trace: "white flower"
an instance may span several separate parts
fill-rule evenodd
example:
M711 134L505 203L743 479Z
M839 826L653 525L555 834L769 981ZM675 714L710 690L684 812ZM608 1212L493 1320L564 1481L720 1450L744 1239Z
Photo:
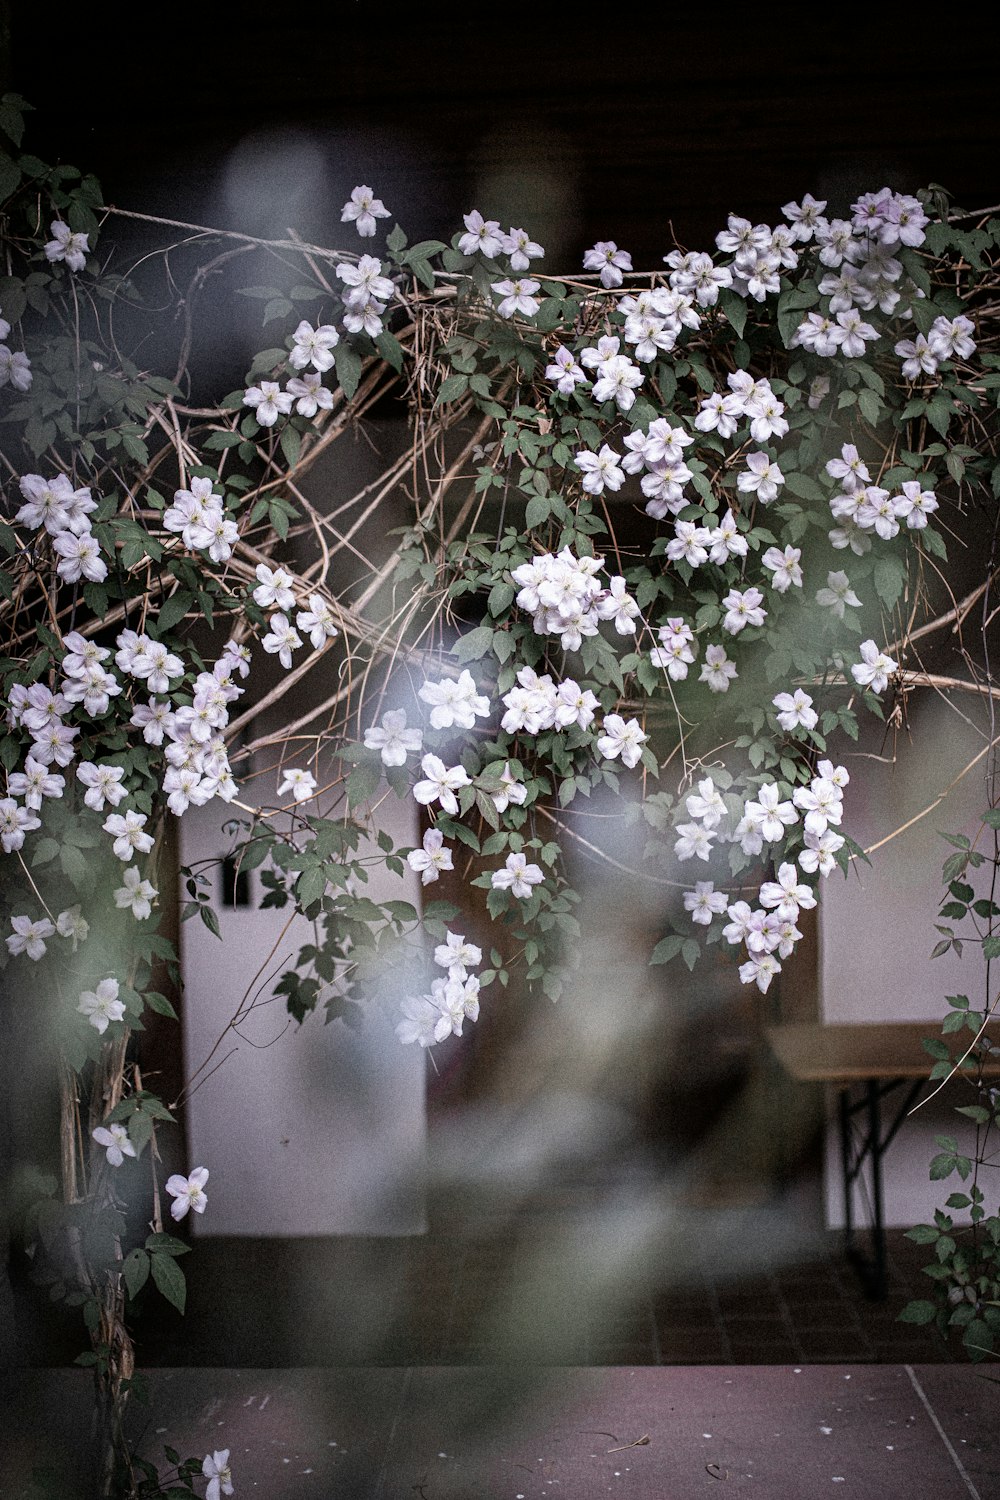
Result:
M642 730L637 719L633 718L626 722L619 714L605 715L603 726L604 734L597 739L597 752L606 759L615 759L620 755L624 765L629 768L634 768L641 758L642 746L650 737Z
M111 814L104 822L103 829L114 838L113 851L118 858L126 863L130 862L136 853L149 853L154 841L152 836L143 831L147 820L145 815L129 810L124 814Z
M470 779L462 766L447 768L437 756L430 754L423 756L421 767L425 779L416 783L412 793L419 803L426 805L438 800L443 810L453 816L458 814L458 802L454 792L471 784Z
M527 798L527 787L513 777L508 761L505 765L500 777L500 781L503 788L501 792L491 794L491 798L498 813L503 813L511 803L515 805L523 805ZM586 697L594 697L587 692ZM565 684L561 684L560 693ZM595 705L598 700L594 699Z
M621 576L614 576L610 581L608 591L597 600L597 612L600 619L613 621L617 633L623 635L634 634L636 629L635 620L641 613L636 602L628 593L625 579Z
M81 916L81 908L78 904L59 913L56 920L56 930L60 936L72 939L72 948L76 953L79 942L86 940L89 933L89 923Z
M296 803L301 803L311 800L316 790L316 780L312 774L301 768L288 767L283 770L283 778L277 789L277 795L281 797L290 792Z
M354 222L360 237L374 237L376 230L376 220L392 216L380 198L375 197L372 189L366 185L359 185L352 190L349 201L342 208L341 223Z
M11 922L14 932L5 941L10 954L15 957L24 952L32 961L38 961L44 956L46 949L45 939L53 936L56 930L48 918L33 920L25 915L11 917Z
M423 847L419 850L411 850L407 857L407 863L412 870L421 874L422 885L426 885L438 881L441 871L454 869L451 849L444 845L442 833L436 829L428 829L423 836Z
M526 230L512 227L509 234L502 236L504 252L509 256L512 270L521 271L529 269L531 259L544 257L544 247L530 239Z
M427 996L405 998L401 1003L404 1020L397 1024L395 1032L401 1043L406 1044L418 1042L421 1047L431 1047L437 1040L435 1033L441 1014L439 1007Z
M779 467L763 451L753 451L747 457L747 469L737 475L738 489L744 493L756 493L761 503L765 505L771 503L777 496L779 486L785 483L784 477Z
M0 388L10 383L15 390L23 393L30 389L33 377L29 357L21 351L13 351L5 344L0 344Z
M545 368L545 380L555 383L557 391L564 395L571 395L578 384L587 384L587 376L570 351L560 345L553 357L553 362Z
M488 717L490 712L489 697L477 693L477 686L468 669L463 669L458 679L445 679L439 682L427 681L420 688L418 696L431 707L430 722L432 727L439 730L454 727L474 729L476 717Z
M77 768L77 780L87 788L84 798L85 805L98 812L103 812L106 802L115 808L128 794L126 787L122 785L125 772L123 767L103 765L82 761Z
M38 761L30 753L26 758L24 771L10 773L8 779L9 793L15 797L22 797L26 807L36 812L41 809L43 798L48 797L58 799L63 796L66 778L50 772L48 765Z
M953 358L968 358L975 350L976 344L971 336L975 330L975 326L967 316L960 315L950 320L943 315L935 318L927 335L927 341L931 352L937 360Z
M812 705L813 699L801 688L795 690L794 694L785 692L777 695L772 699L772 704L778 710L777 722L785 732L791 733L800 726L807 730L813 729L818 721L818 716Z
M779 919L797 920L800 908L807 910L815 907L817 903L815 894L810 886L800 883L795 865L787 862L780 864L777 881L762 883L759 897L762 907L774 909Z
M583 264L585 269L592 271L599 271L601 284L604 288L609 289L623 285L623 271L632 271L632 263L630 253L619 250L614 241L598 242L584 253Z
M252 597L262 610L273 609L286 612L295 606L295 596L292 586L295 581L292 575L279 566L273 570L264 564L259 564L256 569L257 585L253 590Z
M171 1207L171 1217L178 1222L185 1217L191 1208L198 1214L204 1213L208 1197L203 1190L209 1175L208 1169L198 1167L186 1178L179 1174L172 1175L165 1184L166 1192L175 1199Z
M78 535L70 531L62 531L53 537L52 545L61 560L57 565L57 573L65 582L77 582L82 576L91 582L100 583L107 577L107 566L101 557L97 540L90 531Z
M724 630L735 636L747 626L762 626L767 612L762 608L763 596L762 592L754 586L742 592L733 588L721 601L726 610L722 623Z
M894 503L895 514L900 518L904 518L909 529L922 529L926 527L930 515L939 508L933 491L922 490L920 481L916 479L902 483L902 497L897 497Z
M528 317L534 316L538 311L540 304L538 300L533 294L539 290L540 282L529 278L507 279L491 284L493 291L502 299L496 309L502 318L511 318L516 311Z
M844 845L845 841L842 836L829 829L818 834L812 832L807 828L804 835L805 849L798 855L798 863L803 870L809 873L818 872L826 877L836 865L835 855Z
M379 750L383 764L387 766L401 766L405 764L408 752L419 752L422 747L422 731L416 728L406 729L406 709L387 710L383 715L381 727L371 727L365 730L364 743L366 748Z
M203 1476L209 1479L205 1500L220 1500L220 1495L232 1495L234 1491L229 1460L230 1449L215 1451L204 1458L202 1468ZM200 1211L197 1204L193 1204L196 1211Z
M491 876L491 886L496 889L509 889L516 898L530 898L532 886L541 883L544 879L544 873L538 865L528 863L525 854L518 852L507 855L506 869L494 871Z
M85 991L80 995L77 1011L87 1017L91 1025L101 1034L106 1031L110 1023L123 1021L125 1013L125 1004L118 999L119 987L118 981L112 977L107 977L98 983L95 991Z
M727 814L726 805L719 790L715 786L713 778L709 777L699 781L697 793L693 793L686 798L686 807L688 814L692 819L702 822L707 829L715 829Z
M711 644L706 647L705 659L701 668L699 680L705 682L712 692L719 693L728 691L729 682L738 676L736 663L729 660L724 646Z
M716 835L713 831L699 823L693 822L679 825L676 830L678 836L674 846L674 851L680 861L695 857L707 862L713 846Z
M491 220L485 221L478 210L474 210L469 214L463 216L467 232L459 239L458 248L463 255L473 255L478 251L489 259L493 259L504 249L504 238L498 221Z
M100 1126L92 1131L92 1137L102 1148L106 1148L106 1157L109 1164L114 1167L122 1165L125 1156L136 1157L136 1151L130 1140L127 1129L123 1124L113 1123L108 1127Z
M292 665L292 651L302 646L302 640L284 613L279 612L271 616L269 622L269 631L263 637L261 643L266 653L278 655L279 661L288 670Z
M451 1035L461 1036L465 1019L477 1020L479 1013L479 1000L480 982L474 975L462 981L439 979L433 982L431 988L431 1003L437 1007L438 1016L434 1031L434 1040L439 1043Z
M846 606L861 607L861 601L855 593L846 574L842 571L829 571L827 579L827 587L817 591L815 597L818 604L831 609L838 619L844 619Z
M801 549L787 545L783 550L776 547L769 547L762 556L762 565L773 573L772 583L777 592L784 593L791 587L802 587Z
M332 350L339 342L339 334L334 326L327 324L314 329L307 320L301 320L293 335L293 348L289 355L289 363L294 370L304 370L311 364L316 371L322 373L332 368L336 360ZM289 384L290 395L301 395L300 391L292 391Z
M781 971L781 965L771 953L764 952L753 957L739 967L739 976L742 983L746 984L755 983L762 993L766 993L773 977Z
M322 384L322 376L315 372L308 372L301 377L290 377L287 386L287 393L296 399L295 409L298 414L310 419L316 416L318 410L333 410L333 393Z
M744 810L744 817L752 819L757 826L763 839L773 843L782 837L784 828L798 822L798 816L791 801L781 801L778 787L776 783L762 785L759 791L757 800L747 800Z
M355 266L345 262L336 266L336 274L348 289L343 294L346 307L360 310L377 300L385 304L393 297L395 289L391 280L381 274L381 260L369 255L362 255Z
M142 879L138 866L129 866L123 873L124 885L114 891L115 906L120 909L130 908L134 917L138 920L145 920L150 916L153 902L159 893L148 880Z
M11 797L0 799L0 842L5 853L15 852L23 847L26 832L31 831L41 826L41 820L32 814L29 810L22 807Z
M862 686L870 686L873 692L879 695L887 687L889 676L898 671L898 663L876 647L874 640L869 640L862 643L860 647L862 662L851 667L851 673L855 681Z
M684 892L683 900L685 909L690 912L695 924L710 926L713 915L720 914L726 911L728 898L724 892L716 892L712 881L698 882L693 891Z
M583 489L592 495L602 494L606 486L610 491L616 491L621 488L625 481L625 474L619 466L620 456L607 444L603 444L598 455L585 450L574 456L574 464L585 476L582 482Z
M44 250L47 260L52 263L64 261L74 273L83 270L89 247L87 234L79 232L74 233L67 224L59 220L55 220L50 225L50 232L53 238L45 244Z
M464 936L456 933L447 932L445 943L436 946L434 952L434 963L447 970L449 980L465 981L468 970L478 965L482 959L482 950L476 945L468 942Z
M253 409L256 420L263 427L269 427L275 424L280 414L287 414L291 411L292 397L287 393L281 391L278 383L274 381L262 381L259 386L252 386L245 391L243 404Z

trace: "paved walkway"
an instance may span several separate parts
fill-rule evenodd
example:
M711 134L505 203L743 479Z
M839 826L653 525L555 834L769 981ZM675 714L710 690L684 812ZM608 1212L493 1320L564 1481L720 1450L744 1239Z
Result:
M237 1500L558 1500L595 1500L608 1494L626 1500L692 1500L738 1492L775 1500L1000 1500L998 1385L967 1365L846 1366L529 1368L177 1369L150 1373L151 1408L133 1407L144 1455L162 1460L165 1443L185 1456L228 1447ZM58 1468L66 1500L83 1494L75 1467L87 1426L88 1381L81 1372L32 1371L6 1396L0 1496L19 1500L39 1458Z

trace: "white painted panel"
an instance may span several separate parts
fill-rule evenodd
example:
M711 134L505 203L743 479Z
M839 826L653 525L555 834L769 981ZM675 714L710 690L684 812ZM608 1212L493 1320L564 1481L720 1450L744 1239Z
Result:
M208 1209L195 1225L199 1234L246 1236L414 1234L426 1230L423 1184L425 1159L425 1054L417 1048L402 1046L393 1033L400 997L388 987L365 996L363 1029L351 1031L340 1020L324 1026L321 1009L298 1028L287 1016L283 997L255 1008L247 1022L225 1036L206 1071L226 1059L192 1096L188 1107L191 1165L209 1167ZM219 908L222 943L197 918L182 925L185 1066L189 1075L207 1058L260 971L272 978L262 991L265 1000L275 979L313 929L300 917L284 932L288 912L249 908ZM217 856L230 846L220 827L232 811L217 803L187 812L182 823L181 864ZM399 845L418 843L416 806L389 795L382 804L379 821ZM409 871L402 878L373 872L368 895L419 902L419 883ZM254 903L260 899L257 873L251 875ZM262 779L254 782L255 795L268 798Z

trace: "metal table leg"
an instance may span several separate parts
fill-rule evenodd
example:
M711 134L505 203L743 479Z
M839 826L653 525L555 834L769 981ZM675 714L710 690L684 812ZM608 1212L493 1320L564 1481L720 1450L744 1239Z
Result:
M862 1097L851 1103L849 1086L840 1090L839 1106L845 1223L845 1253L856 1267L868 1296L873 1300L884 1301L888 1295L887 1276L888 1268L884 1216L883 1157L924 1084L922 1079L912 1083L886 1134L882 1135L881 1114L881 1098L908 1081L897 1079L882 1082L872 1079L864 1083ZM867 1161L871 1162L872 1190L872 1251L869 1256L854 1241L853 1198L855 1186ZM865 1125L860 1144L855 1145L851 1129L851 1116L863 1112Z

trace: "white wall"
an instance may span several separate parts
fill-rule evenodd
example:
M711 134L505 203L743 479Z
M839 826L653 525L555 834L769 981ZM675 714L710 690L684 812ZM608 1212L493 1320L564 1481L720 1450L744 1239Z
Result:
M208 1210L194 1222L199 1234L247 1236L410 1234L426 1230L423 1183L425 1156L424 1053L401 1045L393 1033L400 997L388 988L364 995L364 1025L358 1032L337 1021L324 1026L321 1008L299 1028L287 1015L283 996L254 1010L237 1035L229 1031L205 1072L226 1058L190 1099L188 1112L191 1164L209 1167ZM181 950L185 987L183 1021L185 1066L188 1077L202 1064L227 1026L261 966L272 978L262 997L313 930L300 916L281 937L288 910L259 911L259 871L250 874L253 906L235 909L218 906L223 941L217 940L197 918L181 925ZM224 854L231 844L220 828L233 811L217 803L184 814L181 864ZM418 844L416 805L387 795L378 818L397 844ZM382 871L364 888L373 899L392 898L419 903L417 879L408 870L403 880ZM261 777L253 782L254 798L277 801L271 787Z
M951 850L937 831L962 832L974 840L986 805L984 757L932 812L871 855L871 867L856 861L846 882L836 871L824 882L820 910L822 1018L827 1022L928 1021L928 1036L939 1036L948 994L967 993L973 1007L983 1008L985 970L975 946L968 947L962 960L952 953L931 961L929 954L940 936L934 929L942 899L941 865ZM845 793L845 827L864 848L884 838L931 804L982 749L986 741L936 698L924 693L921 703L911 699L910 734L898 733L896 764L892 764L894 736L877 725L855 752L843 755L853 778ZM967 1085L954 1081L932 1102L905 1121L884 1162L886 1224L907 1226L930 1219L933 1209L961 1186L957 1177L931 1184L927 1173L936 1134L962 1135L967 1124L953 1107L975 1101ZM826 1153L827 1222L839 1226L843 1220L836 1090L830 1089ZM887 1120L899 1106L893 1094L882 1105Z

